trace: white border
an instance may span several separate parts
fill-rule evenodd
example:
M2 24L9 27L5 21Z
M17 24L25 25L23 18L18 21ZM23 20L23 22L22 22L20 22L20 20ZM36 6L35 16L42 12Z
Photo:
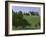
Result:
M29 4L17 3L9 3L8 7L9 6L8 10L9 12L8 11L9 15L8 14L9 18L8 17L9 21L9 34L20 34L31 33L37 33L41 32L42 34L43 30L43 5L33 4ZM26 7L24 6L29 7L40 7L41 9L41 14L40 12L41 16L40 14L41 18L41 29L37 30L24 30L12 31L12 6L21 6Z

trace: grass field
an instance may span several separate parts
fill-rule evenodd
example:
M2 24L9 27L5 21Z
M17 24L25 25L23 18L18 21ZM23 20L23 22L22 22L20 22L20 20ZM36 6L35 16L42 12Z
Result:
M27 22L32 26L30 27L38 29L40 28L40 23L39 25L40 21L40 16L24 16L24 19L28 21Z
M13 30L29 30L40 29L40 16L25 16L24 14L23 19L24 19L31 25L27 26L27 24L25 28L20 27L22 26L19 27L19 25L16 29L14 25L13 27Z

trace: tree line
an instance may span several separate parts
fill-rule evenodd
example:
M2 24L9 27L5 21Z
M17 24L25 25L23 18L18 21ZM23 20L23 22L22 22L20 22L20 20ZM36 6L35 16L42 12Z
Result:
M34 15L39 16L39 14L40 13L36 12L31 11L33 12L29 11L28 13L26 12L19 11L14 13L19 13L20 12L24 15L31 16L33 15L36 16Z

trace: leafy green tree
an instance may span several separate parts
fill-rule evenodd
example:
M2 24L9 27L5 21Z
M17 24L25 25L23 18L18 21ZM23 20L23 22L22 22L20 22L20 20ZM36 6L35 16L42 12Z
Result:
M22 11L16 12L15 13L12 9L12 15L13 13L12 17L13 15L12 19L13 23L12 22L13 26L15 26L17 28L20 26L22 26L23 29L25 26L29 26L30 25L24 18L23 20L23 16Z

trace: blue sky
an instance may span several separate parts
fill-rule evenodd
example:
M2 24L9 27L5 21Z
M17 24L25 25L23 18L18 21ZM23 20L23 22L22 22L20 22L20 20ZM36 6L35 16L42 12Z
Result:
M13 11L16 11L14 12L19 11L28 12L29 11L38 12L39 14L40 10L40 7L29 7L17 6L12 6Z

